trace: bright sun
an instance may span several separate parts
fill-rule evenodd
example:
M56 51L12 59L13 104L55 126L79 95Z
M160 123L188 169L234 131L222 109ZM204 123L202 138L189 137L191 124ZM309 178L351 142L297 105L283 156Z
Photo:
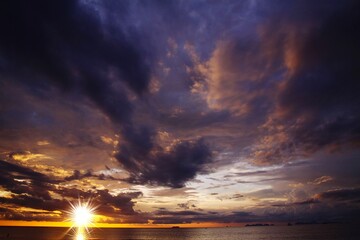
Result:
M93 215L90 209L87 208L87 206L81 205L76 207L75 208L73 214L74 221L77 226L88 226L91 222Z
M74 205L70 203L72 208L71 214L72 222L73 222L75 227L86 228L91 224L94 216L93 213L95 208L90 206L90 201L86 202L81 202L80 199L77 205Z

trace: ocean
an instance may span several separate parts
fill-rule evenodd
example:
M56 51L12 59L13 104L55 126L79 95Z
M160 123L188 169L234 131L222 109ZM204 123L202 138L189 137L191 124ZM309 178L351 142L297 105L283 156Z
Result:
M75 231L69 231L65 228L22 227L0 227L0 239L3 240L85 240L176 240L241 240L274 239L283 240L287 239L302 240L360 240L360 226L356 225L338 224L327 224L325 225L306 225L284 226L237 227L221 228L189 228L167 229L125 229L121 228L115 229L108 228L96 229L91 229L89 234L80 236L76 236Z

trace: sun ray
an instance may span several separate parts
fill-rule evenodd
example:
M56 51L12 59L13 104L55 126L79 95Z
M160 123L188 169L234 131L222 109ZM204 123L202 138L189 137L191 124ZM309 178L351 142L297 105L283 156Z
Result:
M81 235L85 236L84 233L84 228L88 233L89 231L89 227L94 227L95 225L93 222L95 214L95 211L98 207L93 205L91 199L86 200L88 201L83 201L80 199L78 199L77 203L75 203L69 202L70 206L70 210L64 212L67 212L70 218L66 221L71 221L72 225L70 229L75 229L76 231L76 238L80 238L82 237L77 235Z

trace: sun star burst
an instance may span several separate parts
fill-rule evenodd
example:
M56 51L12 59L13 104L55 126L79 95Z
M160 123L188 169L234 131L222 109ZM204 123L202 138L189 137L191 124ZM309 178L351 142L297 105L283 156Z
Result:
M75 227L82 228L86 228L91 225L94 217L94 213L95 207L92 207L91 204L90 200L85 202L83 202L79 200L77 204L75 205L70 203L71 207L71 221L73 222L73 226Z

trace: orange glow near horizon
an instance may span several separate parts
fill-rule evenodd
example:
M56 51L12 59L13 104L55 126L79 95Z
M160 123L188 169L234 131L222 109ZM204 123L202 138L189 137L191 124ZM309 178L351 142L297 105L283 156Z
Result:
M244 226L244 224L234 223L218 223L214 222L192 223L166 224L155 224L151 221L148 223L111 223L103 222L107 217L103 215L99 215L94 212L97 207L93 207L90 200L83 202L79 199L77 203L75 204L70 203L71 211L64 211L69 214L70 218L65 221L60 222L52 221L34 221L12 220L0 220L0 226L27 227L61 227L73 229L76 228L76 239L85 236L83 231L89 228L170 228L174 226L178 226L182 228L201 228L224 227L237 227Z
M221 223L206 222L202 223L194 223L172 224L142 224L120 223L92 223L91 229L92 227L101 228L170 228L175 225L184 228L201 228L224 227L239 227L244 226L244 224L236 223L227 223L229 224ZM70 228L75 225L71 222L58 222L36 221L28 221L6 220L0 220L0 226L29 227L65 227Z

